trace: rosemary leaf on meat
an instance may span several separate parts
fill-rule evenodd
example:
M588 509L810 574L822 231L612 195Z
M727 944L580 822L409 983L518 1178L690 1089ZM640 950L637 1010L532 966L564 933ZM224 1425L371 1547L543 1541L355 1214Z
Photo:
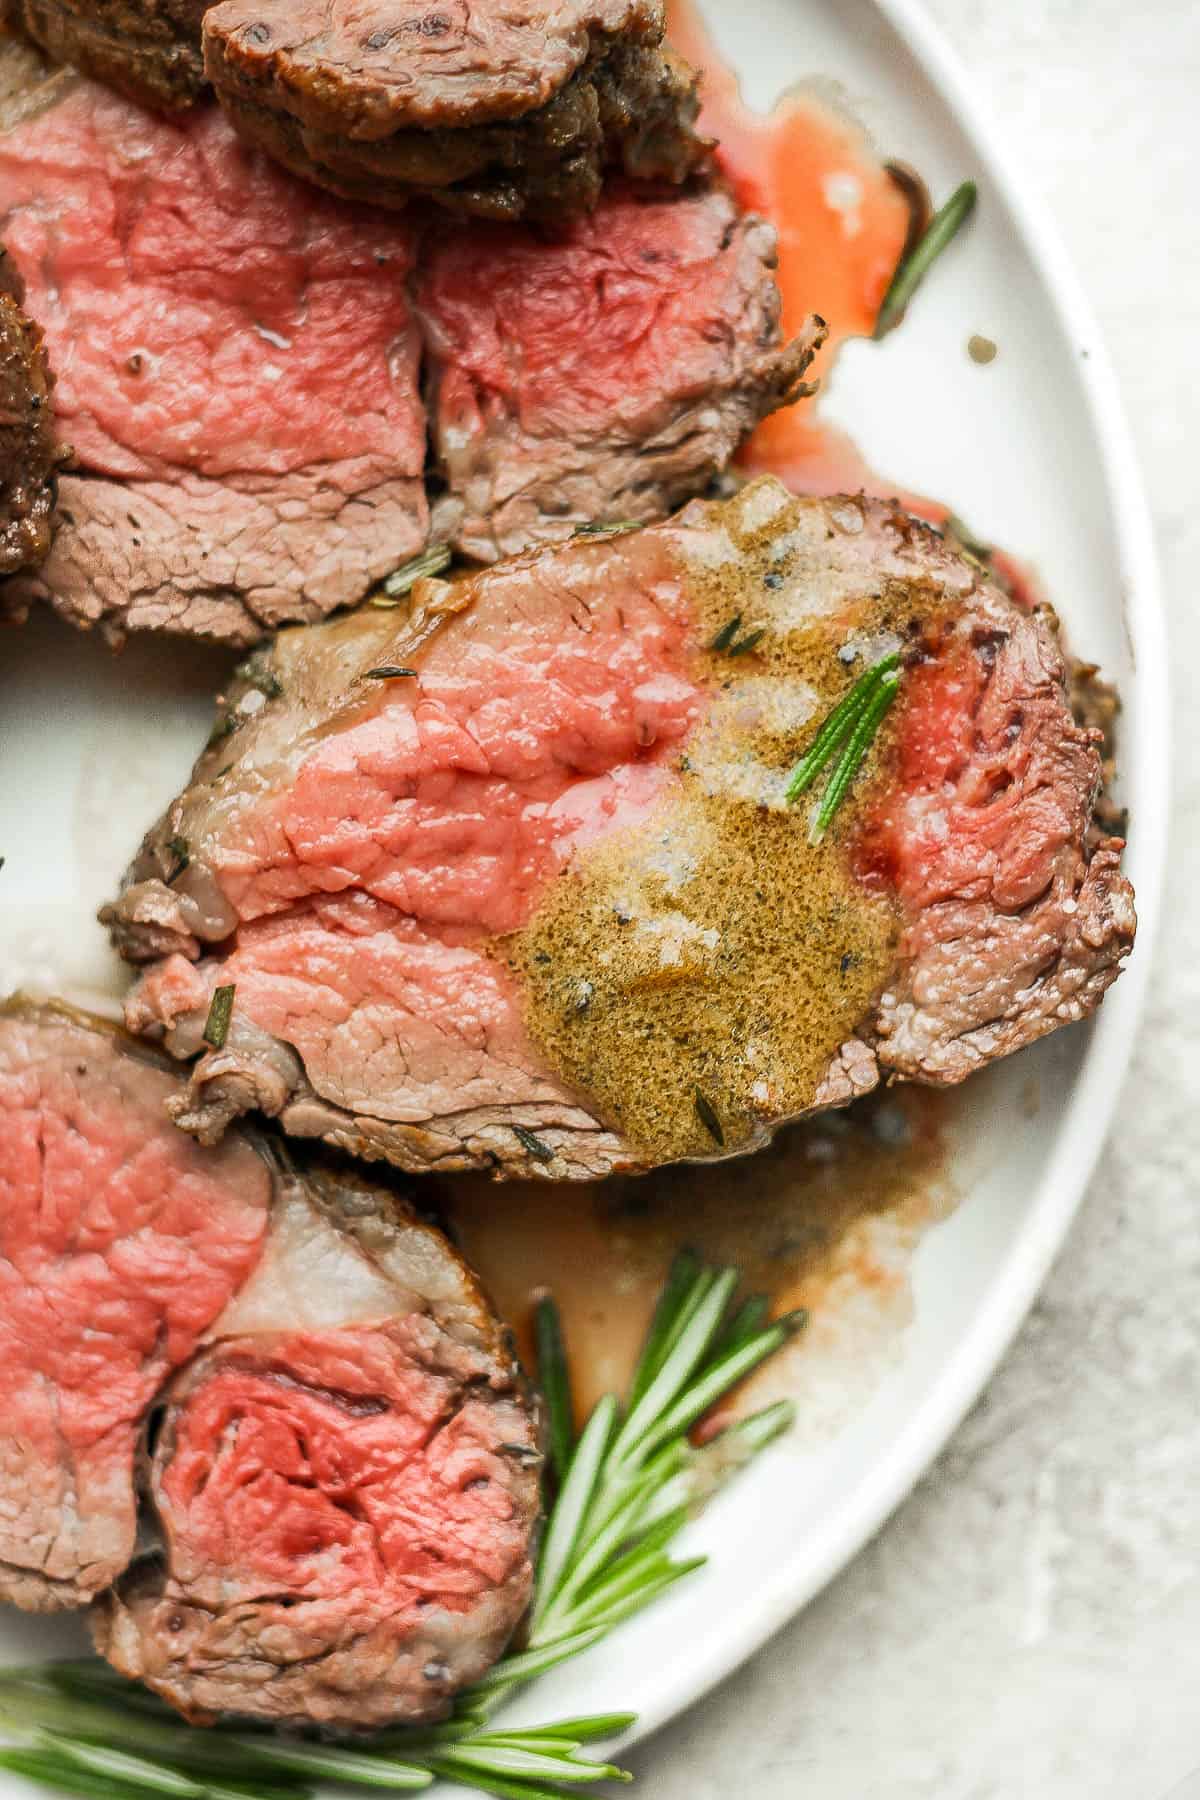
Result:
M584 523L576 526L572 535L576 537L584 536L603 537L622 535L642 528L642 522L630 520L615 520Z
M545 1530L529 1630L522 1649L504 1657L482 1680L458 1696L451 1718L437 1725L398 1727L344 1745L297 1734L282 1736L229 1723L192 1727L155 1695L94 1658L0 1670L0 1766L44 1786L92 1800L145 1800L152 1792L183 1800L312 1800L314 1779L357 1788L425 1789L438 1777L509 1800L564 1800L582 1784L631 1779L621 1766L586 1755L587 1745L619 1735L636 1721L633 1712L606 1713L507 1728L488 1719L513 1690L593 1645L707 1560L670 1554L673 1541L702 1504L793 1422L793 1404L777 1401L694 1445L690 1428L807 1322L801 1311L770 1322L761 1295L734 1305L737 1271L707 1266L683 1251L668 1274L626 1397L603 1397L576 1439L570 1407L568 1369L557 1312L549 1298L539 1308L540 1371L558 1440L552 1455L560 1478Z
M809 841L814 846L822 841L831 822L868 753L882 720L895 698L899 683L899 671L892 671L882 677L854 725L849 740L830 778L810 826Z
M765 635L765 628L759 628L748 633L736 642L730 645L728 653L731 657L737 657L747 653L753 649Z
M164 878L165 884L169 886L186 870L190 863L190 842L182 836L173 836L166 841L166 848L175 860Z
M985 572L989 572L994 552L994 547L978 537L958 514L948 514L944 522L943 529L944 535L951 539L962 555L977 565Z
M221 1049L225 1044L232 1015L237 984L229 984L216 987L213 994L205 1026L202 1035L203 1041L215 1049Z
M416 677L419 671L404 665L380 665L365 672L363 679L389 680L397 678Z
M426 550L398 567L384 579L379 593L371 597L371 606L387 609L394 606L411 591L417 580L437 576L448 567L452 559L452 552L449 544L440 543L429 546Z
M765 628L755 629L740 637L743 615L739 610L718 631L708 645L710 652L717 653L725 652L733 658L751 651L765 635Z
M725 1143L724 1131L719 1117L711 1103L700 1088L696 1087L694 1091L694 1103L697 1116L717 1145L723 1147Z
M551 1162L554 1157L554 1150L531 1130L521 1124L513 1124L511 1129L527 1153L538 1162L545 1163Z
M742 621L742 612L737 612L719 629L710 642L709 650L713 652L721 652L727 650L736 637L740 629Z
M900 679L899 652L890 652L864 672L823 720L810 747L791 774L783 796L790 804L811 788L828 764L837 759L810 831L810 842L820 842L851 784L896 693Z
M878 341L902 321L906 309L921 282L933 264L967 221L976 204L977 190L974 181L962 182L948 200L935 214L911 251L903 257L893 276L877 315L873 336Z

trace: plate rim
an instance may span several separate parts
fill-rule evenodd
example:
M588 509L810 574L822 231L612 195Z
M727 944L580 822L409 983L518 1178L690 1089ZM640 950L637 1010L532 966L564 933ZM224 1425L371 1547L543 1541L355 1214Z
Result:
M1012 165L988 114L981 112L967 68L920 0L869 0L869 4L913 54L1006 207L1067 341L1081 348L1078 384L1112 511L1112 529L1120 560L1124 621L1136 673L1139 736L1122 753L1138 801L1134 850L1138 920L1136 948L1094 1027L1041 1182L1033 1215L1017 1236L982 1308L959 1344L958 1353L869 1473L848 1490L834 1518L799 1542L768 1591L705 1637L667 1673L621 1743L627 1747L644 1741L728 1678L827 1586L887 1522L950 1440L1002 1361L1046 1280L1083 1202L1114 1120L1141 1026L1158 933L1168 843L1170 706L1166 623L1149 502L1106 343L1046 204Z

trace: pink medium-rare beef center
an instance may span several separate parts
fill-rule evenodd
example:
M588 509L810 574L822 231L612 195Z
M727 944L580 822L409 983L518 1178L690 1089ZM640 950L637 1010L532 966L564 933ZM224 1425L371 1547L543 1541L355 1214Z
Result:
M258 753L265 767L290 773L251 799L238 787L225 802L218 782L203 820L180 828L205 845L203 881L221 895L225 931L237 934L224 979L237 981L248 1017L297 1049L319 1090L350 1107L369 1105L380 1084L394 1092L387 1115L421 1122L448 1108L467 1109L505 1103L517 1070L531 1066L515 979L486 943L523 926L551 882L587 845L645 819L670 777L670 761L703 709L704 689L690 652L691 618L685 595L665 562L654 584L621 586L619 557L582 570L566 550L560 582L549 555L534 585L521 565L494 573L496 605L462 614L422 655L419 679L361 676L333 699L351 703L347 729L310 740L286 710L264 725ZM172 1014L207 1005L206 971L175 957L150 979ZM363 631L390 636L386 615L329 627L359 653ZM557 1083L540 1073L528 1082L529 1102L571 1104ZM304 662L309 640L296 634L281 645ZM309 685L298 664L280 696ZM187 871L178 889L187 923ZM369 1086L358 1079L365 1062L375 1071Z
M42 326L57 379L56 420L77 464L62 480L58 536L42 574L7 587L9 610L45 593L71 619L108 630L169 629L248 643L287 619L313 619L357 599L434 535L485 559L602 516L654 517L703 485L762 414L794 395L820 332L781 346L772 232L714 187L663 198L630 187L610 189L596 214L547 240L524 228L391 217L317 193L239 142L219 109L201 105L181 120L164 120L91 83L57 84L41 107L0 134L0 233L27 282L29 315Z
M81 1028L68 1016L28 1017L19 1010L0 1013L0 1299L0 1593L20 1604L37 1608L80 1605L110 1582L130 1559L135 1535L133 1460L144 1413L170 1372L181 1365L254 1267L266 1232L271 1183L262 1161L236 1136L210 1157L164 1126L164 1103L178 1082L171 1072L128 1057L111 1034Z
M854 1097L891 1069L919 1080L950 1081L1095 1006L1133 939L1133 911L1116 844L1093 845L1088 832L1100 774L1094 736L1073 722L1054 631L898 508L857 500L799 501L765 478L726 503L695 503L668 525L550 548L458 581L419 584L412 616L372 610L282 637L246 665L190 786L149 836L108 919L125 954L150 966L128 1001L127 1020L198 1063L174 1116L205 1137L251 1107L279 1115L287 1129L415 1168L484 1164L525 1173L586 1175L752 1145L784 1119ZM787 772L853 669L891 644L904 656L905 682L882 744L826 842L810 843L808 808L787 801ZM228 1039L207 1049L201 1034L217 986L236 994ZM738 655L726 629L732 617L752 642ZM700 1091L719 1120L717 1138L695 1106Z
M64 431L82 464L100 474L147 480L176 465L204 476L275 475L367 457L381 470L419 477L424 457L423 415L417 388L417 336L406 294L413 238L397 226L315 196L299 207L293 182L244 153L219 114L207 108L182 125L144 114L105 90L81 84L57 106L0 138L0 208L3 237L26 277L28 306L45 331L57 377L56 403Z
M501 1324L445 1238L384 1189L318 1166L300 1170L278 1149L235 1132L208 1150L175 1129L166 1110L179 1073L120 1031L65 1008L16 1000L0 1007L0 1596L32 1611L87 1606L100 1648L193 1717L225 1711L291 1723L365 1724L436 1715L498 1656L527 1602L531 1581L530 1537L538 1511L536 1425Z

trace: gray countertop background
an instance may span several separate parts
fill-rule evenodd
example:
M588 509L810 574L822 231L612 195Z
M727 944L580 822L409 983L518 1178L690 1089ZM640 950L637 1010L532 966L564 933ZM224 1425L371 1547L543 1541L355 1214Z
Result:
M1200 403L1200 3L1186 0L928 0L1030 184L1046 198L1094 305L1114 359L1153 505L1172 637L1176 750L1173 851L1153 987L1131 1076L1087 1203L1045 1292L984 1398L917 1491L855 1563L762 1654L631 1760L650 1800L1159 1800L1200 1765L1200 1204L1195 1166L1200 1148L1200 704Z

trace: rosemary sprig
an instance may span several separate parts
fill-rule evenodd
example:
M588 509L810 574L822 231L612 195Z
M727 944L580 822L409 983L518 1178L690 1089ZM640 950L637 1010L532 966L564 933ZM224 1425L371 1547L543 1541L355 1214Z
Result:
M882 676L855 723L848 743L828 783L810 827L809 842L814 845L820 843L868 752L883 718L893 702L899 685L899 671L892 671Z
M897 267L880 307L873 333L875 340L881 339L899 324L917 288L934 262L949 244L968 219L976 204L977 192L975 183L969 180L961 183L941 209L935 213L918 241Z
M613 520L582 523L576 526L572 535L576 537L608 537L622 535L642 528L642 522L630 520Z
M489 1715L513 1690L592 1645L706 1561L703 1557L673 1558L669 1548L686 1522L719 1487L792 1423L792 1403L779 1401L730 1426L698 1448L688 1440L692 1425L804 1325L802 1313L769 1323L761 1296L733 1307L736 1271L709 1268L685 1251L670 1270L623 1406L612 1394L601 1400L575 1441L560 1320L551 1299L539 1305L538 1348L561 1486L547 1520L527 1647L508 1656L457 1701L452 1717L440 1726L396 1728L348 1745L221 1724L204 1730L189 1726L155 1696L94 1658L0 1671L0 1733L20 1741L0 1750L0 1766L36 1783L94 1800L311 1800L313 1779L350 1787L418 1791L440 1777L507 1800L564 1800L581 1787L631 1779L620 1766L586 1755L587 1746L627 1730L636 1715L616 1713L570 1718L532 1727L489 1725Z
M803 1322L798 1316L747 1330L728 1318L736 1271L707 1269L685 1252L675 1263L654 1316L624 1407L610 1394L596 1405L576 1445L544 1538L527 1655L559 1646L572 1655L578 1635L636 1611L698 1564L673 1560L666 1551L720 1465L715 1455L691 1447L687 1435L694 1422L764 1359L774 1353ZM767 1442L791 1421L790 1405L754 1417ZM503 1661L476 1687L477 1694L505 1684L509 1674ZM738 1443L759 1443L753 1432ZM732 1457L728 1473L745 1458Z
M417 580L437 576L448 567L452 559L451 547L444 543L430 545L424 551L398 567L384 579L379 593L371 597L370 604L375 608L391 609L411 591Z
M408 666L389 664L384 664L365 671L363 679L387 680L417 676L418 671Z
M883 718L894 699L900 681L899 652L891 652L865 671L826 716L807 752L794 769L784 791L785 802L792 803L811 787L832 759L838 759L810 828L809 842L819 844L867 754Z

